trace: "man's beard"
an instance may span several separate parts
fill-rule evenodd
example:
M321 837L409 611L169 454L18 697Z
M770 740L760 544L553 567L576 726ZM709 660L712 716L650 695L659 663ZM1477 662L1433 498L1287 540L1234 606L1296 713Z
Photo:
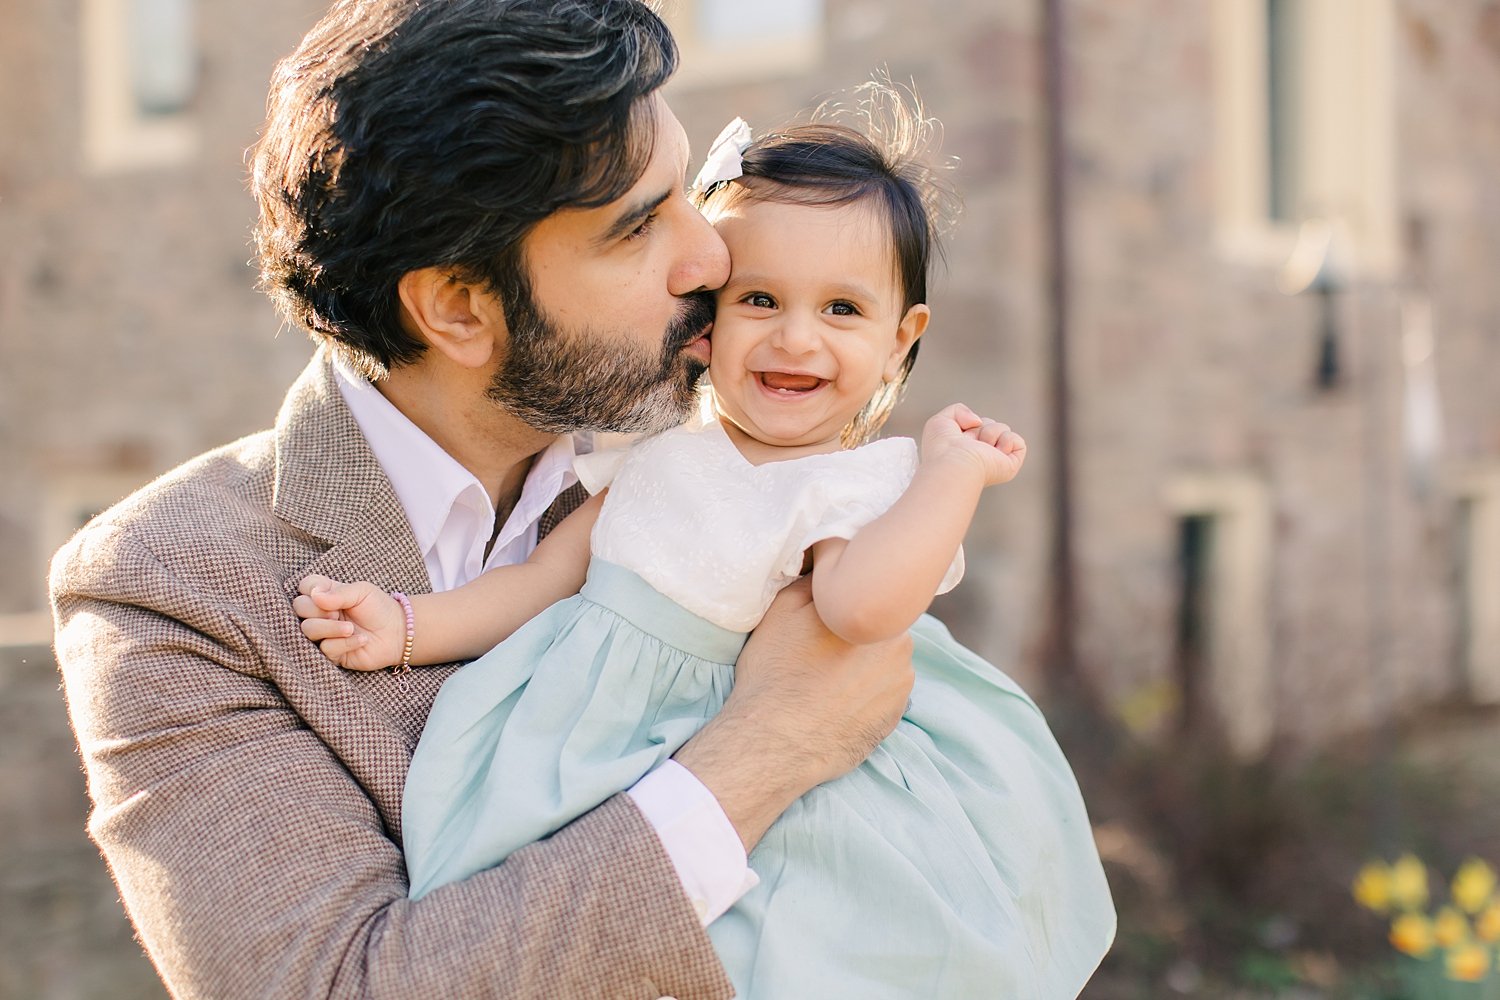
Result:
M489 396L529 426L553 434L585 429L620 432L652 432L679 424L696 404L696 385L706 366L697 358L684 354L681 349L703 334L715 315L713 294L704 292L684 297L681 308L667 328L660 350L654 353L631 343L628 338L590 327L565 332L540 309L523 274L503 296L509 339L506 358L490 383Z

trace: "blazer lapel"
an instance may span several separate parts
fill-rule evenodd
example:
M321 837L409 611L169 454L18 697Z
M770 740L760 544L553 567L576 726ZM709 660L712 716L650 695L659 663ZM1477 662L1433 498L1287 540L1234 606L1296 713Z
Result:
M302 577L316 573L347 581L368 580L383 588L426 594L432 587L404 511L339 392L327 350L320 351L290 391L276 422L276 469L272 511L281 521L328 547L307 565L289 567L284 589L290 602ZM392 834L399 840L401 793L412 753L438 688L454 667L421 668L399 679L388 672L352 672L339 669L322 657L311 643L301 643L285 661L270 668L286 697L372 794Z
M405 512L340 393L326 348L318 353L290 391L277 420L273 513L291 528L312 538L323 551L304 566L288 566L284 587L288 606L302 577L315 573L344 581L367 580L384 589L429 594L432 586ZM398 678L386 671L354 672L336 668L298 634L286 661L268 666L284 694L313 729L334 749L376 802L393 836L399 841L402 790L412 755L439 688L460 664L418 668ZM580 486L563 492L544 515L538 530L543 535L587 497Z

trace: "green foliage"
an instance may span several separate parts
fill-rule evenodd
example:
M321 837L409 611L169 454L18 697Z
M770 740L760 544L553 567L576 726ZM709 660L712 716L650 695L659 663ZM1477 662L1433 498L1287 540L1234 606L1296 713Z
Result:
M1296 971L1287 955L1260 951L1251 951L1241 955L1236 963L1235 978L1241 984L1248 987L1277 992L1285 990L1302 982L1302 976Z
M1121 919L1116 947L1084 993L1083 1000L1313 997L1328 1000L1481 1000L1474 984L1446 981L1452 994L1413 982L1409 962L1397 962L1386 937L1389 927L1359 909L1350 895L1350 885L1366 859L1412 850L1439 872L1453 873L1467 855L1500 858L1500 718L1433 718L1411 724L1378 754L1369 743L1243 764L1213 745L1182 739L1149 746L1120 736L1101 753L1078 752L1098 746L1096 735L1058 733L1073 760L1096 823ZM1173 976L1188 967L1192 976Z

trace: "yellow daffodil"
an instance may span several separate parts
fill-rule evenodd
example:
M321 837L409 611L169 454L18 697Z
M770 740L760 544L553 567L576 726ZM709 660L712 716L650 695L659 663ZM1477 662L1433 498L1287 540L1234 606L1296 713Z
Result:
M1470 982L1478 982L1488 974L1491 964L1490 948L1476 943L1469 943L1449 950L1445 957L1445 966L1448 977L1452 979Z
M1433 923L1433 937L1437 945L1449 950L1469 939L1469 924L1465 916L1452 906L1444 906L1439 910Z
M1417 857L1409 853L1401 856L1391 867L1391 901L1396 908L1407 911L1425 909L1429 896L1427 870L1425 866Z
M1492 943L1500 942L1500 899L1489 904L1475 919L1475 933L1479 940Z
M1474 857L1464 862L1455 875L1451 887L1451 896L1455 903L1468 914L1477 914L1491 901L1491 897L1496 887L1497 878L1495 870L1487 863Z
M1434 946L1434 930L1431 921L1424 915L1407 912L1397 917L1391 926L1390 937L1391 944L1401 952L1419 958L1424 957L1432 951Z
M1363 866L1358 873L1352 886L1353 896L1358 903L1371 911L1382 914L1389 911L1391 904L1391 896L1392 880L1389 866L1380 861L1372 861Z

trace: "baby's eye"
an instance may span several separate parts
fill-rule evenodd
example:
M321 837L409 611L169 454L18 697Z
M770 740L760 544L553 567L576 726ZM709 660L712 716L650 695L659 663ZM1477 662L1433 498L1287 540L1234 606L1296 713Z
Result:
M854 304L847 301L840 300L832 303L828 308L830 313L837 316L854 316L859 314L859 310Z
M753 292L744 297L743 301L747 304L755 308L771 309L776 307L776 302L774 298L767 293L757 292Z

